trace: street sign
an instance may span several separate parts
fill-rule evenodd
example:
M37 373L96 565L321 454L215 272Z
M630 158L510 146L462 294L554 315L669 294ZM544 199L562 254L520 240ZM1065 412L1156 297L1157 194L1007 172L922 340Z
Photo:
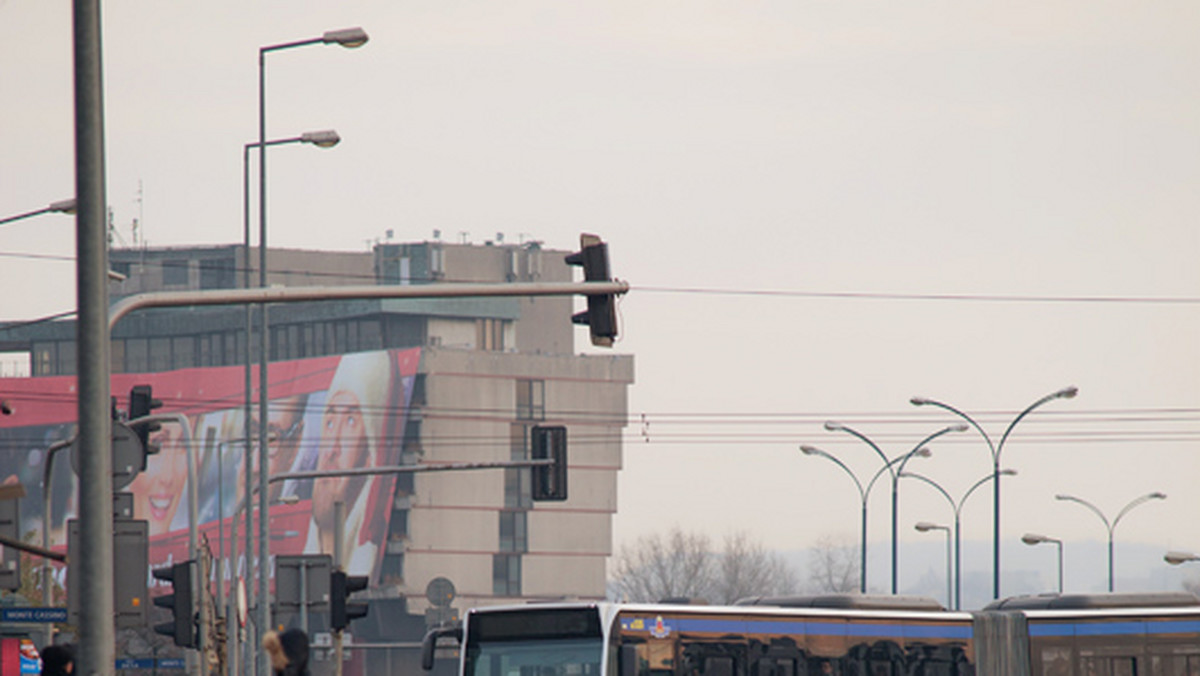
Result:
M52 607L5 607L0 609L0 622L11 623L55 623L66 622L68 614L66 608Z

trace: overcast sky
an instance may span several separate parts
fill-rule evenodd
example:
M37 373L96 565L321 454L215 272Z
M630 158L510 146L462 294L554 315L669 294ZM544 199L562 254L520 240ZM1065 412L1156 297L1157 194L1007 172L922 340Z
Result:
M637 358L614 538L618 545L674 526L719 534L744 529L776 549L800 549L826 534L857 542L859 498L849 478L830 462L800 455L802 442L833 452L866 479L881 465L869 446L821 427L826 418L850 424L896 456L953 419L908 404L913 394L937 398L975 415L996 441L1018 411L1047 393L1075 384L1079 397L1050 403L1019 425L1004 449L1003 521L1006 552L1031 530L1080 542L1107 537L1100 518L1052 496L1066 492L1092 501L1112 518L1128 501L1155 490L1170 496L1126 515L1116 539L1173 549L1199 549L1200 333L1200 77L1200 6L1194 2L1076 3L555 1L159 2L120 0L103 3L108 195L121 245L133 244L132 221L150 247L241 241L242 145L257 140L257 47L318 36L325 30L362 25L372 38L361 50L313 46L268 55L268 139L333 127L345 140L336 149L278 148L268 164L271 246L362 251L392 229L397 240L428 240L436 228L447 241L540 240L552 248L575 249L580 232L596 232L610 242L613 271L635 287L621 304L622 352ZM70 2L0 0L0 216L25 212L73 194L73 150ZM45 216L0 228L0 318L21 320L73 308L72 220ZM992 468L986 444L972 431L937 440L919 468L957 497ZM921 542L911 523L952 519L947 501L916 481L901 489L902 538ZM991 494L985 485L963 508L964 538L986 540L991 536ZM889 485L872 491L871 538L887 539Z

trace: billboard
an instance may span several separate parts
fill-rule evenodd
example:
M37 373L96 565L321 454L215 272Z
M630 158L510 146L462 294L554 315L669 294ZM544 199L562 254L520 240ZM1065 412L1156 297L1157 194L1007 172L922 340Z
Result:
M257 530L257 449L251 453L252 473L247 473L245 441L247 421L254 445L258 437L257 391L249 422L245 418L245 372L243 366L184 369L157 373L112 375L112 392L123 410L130 387L148 383L164 405L154 413L178 413L188 424L166 423L150 437L161 449L125 490L133 495L133 518L148 521L151 567L188 558L189 502L193 487L197 497L199 530L215 556L231 552L236 521L239 578L246 572L246 497L250 488L252 525ZM303 471L398 465L420 353L419 349L365 352L272 363L270 369L267 465L268 477ZM395 475L277 481L267 490L271 555L334 553L333 504L344 503L343 546L344 566L350 574L367 575L376 583L385 545L396 479ZM42 481L48 447L73 435L76 414L75 377L0 378L0 393L14 411L0 419L0 481L20 480L28 493L21 510L21 533L40 532L43 520ZM67 521L75 517L77 482L65 453L55 457L50 485L50 530L52 546L65 547ZM188 484L189 445L196 464L196 487ZM257 387L257 367L250 380Z

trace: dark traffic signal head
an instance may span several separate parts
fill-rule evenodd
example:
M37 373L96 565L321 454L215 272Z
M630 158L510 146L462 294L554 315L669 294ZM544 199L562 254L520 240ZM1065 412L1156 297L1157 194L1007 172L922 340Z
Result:
M136 385L131 388L129 399L129 405L128 416L131 421L150 415L154 409L162 407L163 402L152 397L152 385ZM149 434L161 428L161 424L156 423L146 423L132 426L146 453L153 454L158 449L152 449L148 442Z
M368 606L366 602L359 602L349 601L348 597L354 593L366 589L368 585L368 576L351 576L342 571L335 570L331 573L330 586L330 627L336 630L345 629L351 621L364 617L368 614Z
M572 316L572 323L589 325L592 345L611 347L618 332L614 294L587 295L587 311ZM607 246L598 236L586 233L581 235L581 250L564 258L567 264L582 266L584 271L584 282L612 282L609 266Z
M153 600L154 605L171 609L174 617L171 622L156 624L153 628L157 633L173 637L175 645L188 648L194 648L198 646L194 601L192 589L192 567L193 561L189 560L166 567L152 570L154 579L162 580L172 585L172 593L155 596Z
M532 429L531 442L531 455L534 460L552 459L553 465L532 467L532 500L537 501L563 501L567 499L567 432L565 426L536 426Z

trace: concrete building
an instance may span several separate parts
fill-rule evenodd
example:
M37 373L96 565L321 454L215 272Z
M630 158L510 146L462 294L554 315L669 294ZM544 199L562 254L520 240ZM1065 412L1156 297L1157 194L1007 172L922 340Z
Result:
M537 424L562 424L568 428L570 497L566 502L532 503L528 469L398 474L391 497L381 560L367 595L372 599L370 615L351 626L357 642L409 645L354 653L367 670L416 669L414 648L428 625L473 605L556 598L601 599L605 593L605 564L612 548L611 525L633 367L632 356L574 354L575 335L587 335L570 324L574 300L563 297L434 300L376 300L282 305L269 308L271 362L380 350L421 349L406 417L386 442L400 448L402 465L528 459L530 430ZM572 279L565 251L548 251L535 244L388 243L363 253L268 250L268 285L415 284L434 282L560 282ZM247 310L239 306L141 311L123 320L113 329L112 373L152 374L185 369L237 367L258 358L258 338L246 341ZM257 250L231 246L112 250L111 267L128 278L111 286L111 296L162 290L234 288L258 283ZM75 374L73 321L0 326L0 352L29 352L32 379Z

